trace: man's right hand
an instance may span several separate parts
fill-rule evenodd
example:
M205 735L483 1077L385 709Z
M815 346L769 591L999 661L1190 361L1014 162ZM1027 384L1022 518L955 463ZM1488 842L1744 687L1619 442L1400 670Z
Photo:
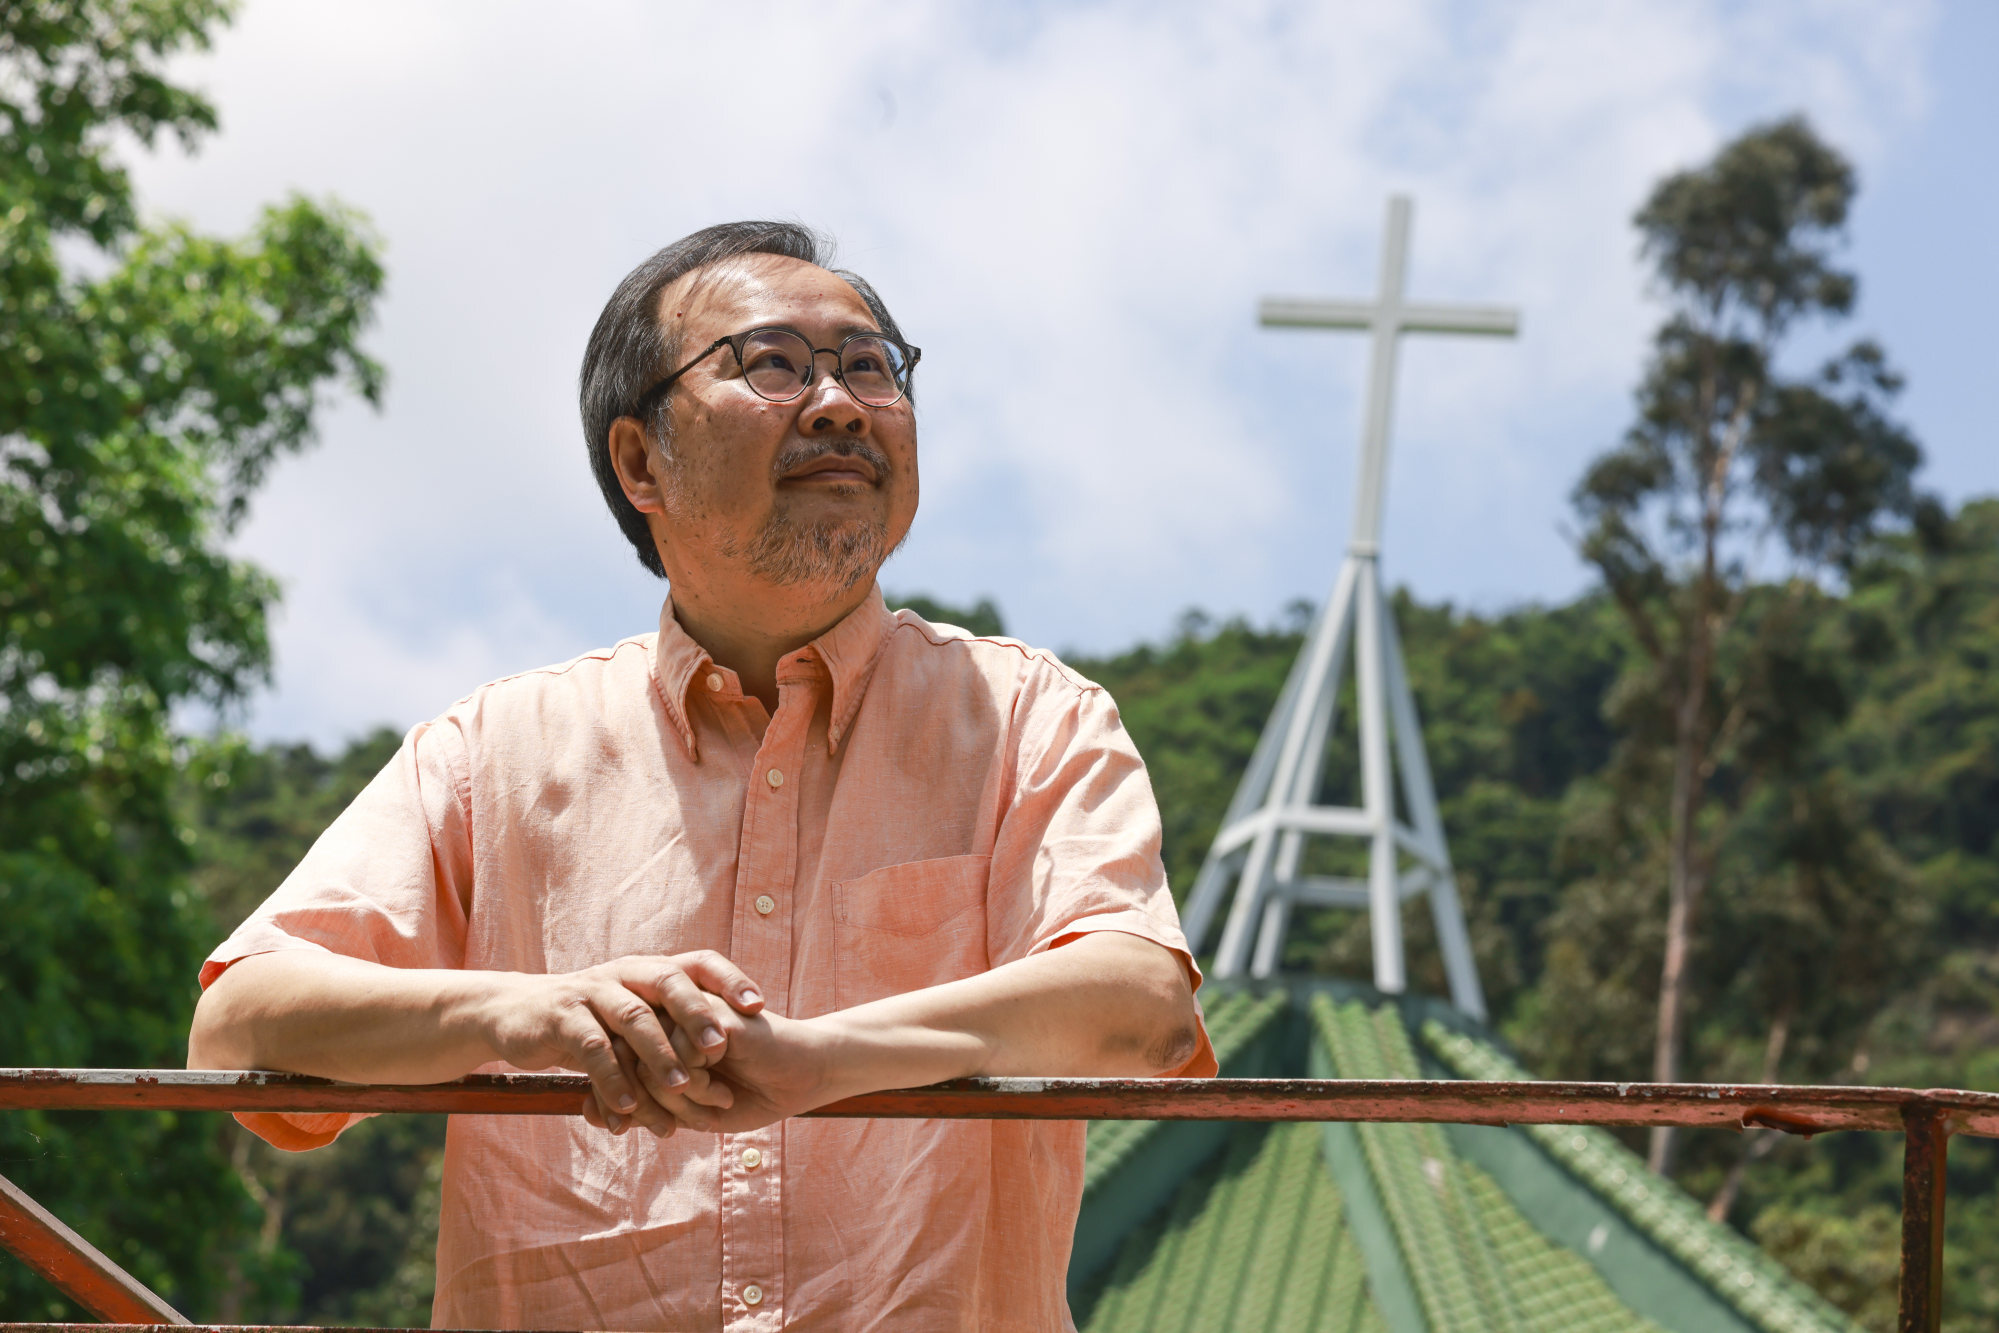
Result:
M706 950L670 956L630 956L566 975L488 974L505 978L486 1007L483 1019L494 1054L520 1069L560 1067L586 1074L593 1086L581 1109L587 1121L620 1134L633 1123L666 1137L682 1124L706 1129L713 1119L711 1111L732 1105L731 1090L706 1072L727 1053L726 1005L747 1016L762 1012L763 999L750 979L720 953ZM672 1038L676 1030L682 1035L679 1052Z
M763 1010L755 984L723 956L706 950L670 956L631 956L572 973L554 975L454 969L403 969L310 947L251 955L236 961L202 994L190 1033L189 1068L277 1069L352 1082L418 1084L452 1080L498 1059L523 1069L566 1068L588 1075L593 1087L580 1109L591 1122L619 1131L636 1122L664 1135L679 1124L707 1126L716 1107L730 1105L730 1090L709 1078L706 1069L724 1054L732 1025ZM668 1034L679 1033L686 1054L677 1054ZM613 1039L627 1047L622 1065Z

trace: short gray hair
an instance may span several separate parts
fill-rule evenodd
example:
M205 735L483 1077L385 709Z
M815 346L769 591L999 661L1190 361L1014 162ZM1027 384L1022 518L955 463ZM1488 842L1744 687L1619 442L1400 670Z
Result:
M884 333L903 342L900 330L873 287L856 274L832 268L834 247L830 238L796 222L744 221L705 227L661 249L632 270L610 296L588 340L579 376L580 408L592 469L608 507L646 569L661 578L666 575L644 517L625 496L610 458L609 435L616 419L636 415L640 396L681 354L678 334L662 326L658 300L663 289L690 272L731 258L763 254L795 259L830 269L853 286ZM667 404L662 400L647 428L665 430Z

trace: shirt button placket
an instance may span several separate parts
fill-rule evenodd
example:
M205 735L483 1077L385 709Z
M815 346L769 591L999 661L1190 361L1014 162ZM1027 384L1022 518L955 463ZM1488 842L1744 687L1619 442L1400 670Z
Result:
M780 705L767 728L745 797L744 838L738 873L732 959L760 984L769 1006L780 1013L788 1009L792 948L789 900L796 872L798 767L817 700L813 686L783 680L780 684ZM782 1123L752 1133L724 1136L721 1145L724 1326L732 1332L774 1333L784 1320L782 1175L776 1155L784 1141Z

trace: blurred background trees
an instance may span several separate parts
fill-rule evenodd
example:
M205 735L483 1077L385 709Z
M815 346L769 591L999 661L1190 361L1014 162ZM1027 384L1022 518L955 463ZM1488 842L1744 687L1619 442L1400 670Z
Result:
M1560 1077L1839 1080L1999 1088L1999 498L1945 512L1914 489L1920 453L1889 412L1897 383L1882 352L1863 341L1811 373L1795 369L1796 348L1852 306L1835 248L1855 187L1850 168L1801 122L1753 129L1705 166L1663 181L1637 217L1667 311L1637 393L1636 425L1577 484L1580 547L1599 585L1571 603L1480 615L1398 594L1396 608L1496 1026L1540 1074ZM229 241L142 219L111 144L206 134L214 113L160 70L227 16L214 2L6 5L0 83L0 1064L179 1065L201 955L276 884L396 746L385 730L334 753L175 730L191 705L226 715L267 673L271 580L228 554L227 538L271 462L304 446L329 389L378 398L382 373L358 346L384 279L373 240L339 205L293 198ZM429 1305L441 1121L381 1117L313 1155L280 1155L219 1117L11 1115L0 1120L0 1168L194 1317L419 1325ZM1189 613L1164 641L1072 663L1110 688L1151 767L1175 886L1190 884L1302 638L1309 606L1265 627ZM1892 1293L1899 1154L1883 1137L1696 1136L1666 1162L1682 1182L1836 1300L1879 1324ZM1967 1330L1999 1321L1999 1153L1965 1140L1952 1153L1952 1321ZM1366 977L1366 923L1350 913L1301 911L1287 966ZM74 1313L10 1259L0 1259L0 1312L16 1320ZM1003 633L999 608L890 599L981 633ZM1424 913L1410 915L1412 984L1442 994ZM1355 770L1350 754L1328 766L1329 800Z
M172 794L191 749L173 731L176 708L227 705L265 679L272 580L228 554L224 541L271 462L306 445L324 389L340 382L374 401L382 374L356 343L384 280L374 247L356 218L336 205L295 198L267 209L242 239L214 239L171 223L144 223L113 145L171 135L190 146L216 125L213 110L160 72L174 52L203 43L225 7L201 0L7 4L0 42L0 692L0 1059L11 1065L173 1066L184 1062L191 974L212 939L212 920L188 876L194 861ZM261 1220L209 1117L15 1114L0 1119L0 1159L6 1172L177 1305L203 1312L282 1292L291 1265L281 1251L243 1246ZM0 1268L0 1306L12 1318L59 1318L68 1307L10 1262Z

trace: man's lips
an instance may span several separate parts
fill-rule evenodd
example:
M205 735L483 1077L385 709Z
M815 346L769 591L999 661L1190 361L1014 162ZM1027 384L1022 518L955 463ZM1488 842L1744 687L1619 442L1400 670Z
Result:
M866 459L857 455L828 454L782 473L781 481L808 481L849 482L872 485L878 481L878 474L873 464Z

